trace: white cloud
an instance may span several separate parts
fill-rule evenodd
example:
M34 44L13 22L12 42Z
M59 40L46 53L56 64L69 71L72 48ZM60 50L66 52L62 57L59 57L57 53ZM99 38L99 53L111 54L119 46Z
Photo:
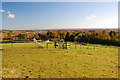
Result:
M92 16L86 17L87 20L90 20L97 17L94 15L90 15Z
M93 20L89 20L89 17L88 19L83 21L82 23L81 21L81 26L83 26L85 28L118 28L118 15L112 15L114 16L104 17L103 18L97 17L97 19Z
M85 18L88 20L89 20L92 18L90 17Z
M15 18L15 14L10 14L9 13L8 18Z
M15 18L16 17L14 13L13 15L10 11L6 11L1 9L0 12L4 12L8 13L8 16L6 17L11 18Z
M91 15L92 19L93 18L97 17L95 15Z
M0 10L0 12L5 12L5 10Z
M9 11L6 13L10 14L12 12Z
M15 18L15 14L13 14L9 11L7 11L8 15L8 18Z

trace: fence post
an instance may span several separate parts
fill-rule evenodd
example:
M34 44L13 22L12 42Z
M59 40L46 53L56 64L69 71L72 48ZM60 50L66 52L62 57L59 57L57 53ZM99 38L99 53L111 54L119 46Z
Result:
M46 48L48 49L48 44L47 42Z
M76 48L76 40L75 42L75 50Z

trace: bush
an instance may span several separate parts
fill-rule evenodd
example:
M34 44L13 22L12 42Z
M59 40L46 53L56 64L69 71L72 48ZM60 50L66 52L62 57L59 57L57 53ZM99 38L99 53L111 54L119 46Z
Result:
M23 39L19 39L17 40L2 40L1 43L21 43L30 42L30 40Z

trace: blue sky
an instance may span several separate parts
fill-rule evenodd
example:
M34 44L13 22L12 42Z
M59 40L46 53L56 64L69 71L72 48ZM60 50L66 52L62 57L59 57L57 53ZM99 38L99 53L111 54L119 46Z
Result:
M2 5L1 14L2 12L2 23L3 29L13 29L17 30L32 29L56 29L75 28L118 28L118 3L116 2L3 2Z
M0 31L2 28L2 13L0 12ZM0 10L2 9L2 5L0 1Z

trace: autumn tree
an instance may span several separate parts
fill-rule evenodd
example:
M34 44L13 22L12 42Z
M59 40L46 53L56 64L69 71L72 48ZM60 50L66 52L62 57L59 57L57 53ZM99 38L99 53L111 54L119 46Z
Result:
M111 40L116 41L114 40L118 40L118 36L115 31L110 31L109 34L111 38Z
M36 33L34 36L34 38L39 39L40 39L39 35Z
M70 39L69 40L70 34L70 32L67 32L65 37L65 41L69 41Z
M17 39L27 39L27 35L24 33L19 33L17 37L19 38Z

